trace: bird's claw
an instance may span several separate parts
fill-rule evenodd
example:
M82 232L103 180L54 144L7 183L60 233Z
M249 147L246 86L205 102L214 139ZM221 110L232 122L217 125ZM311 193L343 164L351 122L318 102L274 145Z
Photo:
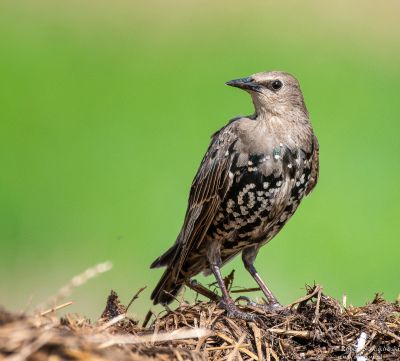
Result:
M254 303L251 299L246 296L240 296L236 298L234 302L235 304L240 301L245 301L246 303L246 305L252 305L250 304Z
M225 309L227 313L227 316L231 318L238 318L247 321L255 321L257 317L257 316L248 312L241 311L233 302L226 302L222 300L221 300L219 304L221 308Z
M266 303L262 303L260 304L253 301L249 298L245 296L239 296L235 301L235 302L243 300L247 302L246 306L248 306L263 310L264 311L270 313L276 313L289 314L290 310L281 305L279 302L275 302L270 304Z
M274 313L289 314L290 312L291 311L287 308L286 308L279 303L277 302L269 304L266 303L258 304L252 301L249 304L249 306L264 310L266 312L270 313Z

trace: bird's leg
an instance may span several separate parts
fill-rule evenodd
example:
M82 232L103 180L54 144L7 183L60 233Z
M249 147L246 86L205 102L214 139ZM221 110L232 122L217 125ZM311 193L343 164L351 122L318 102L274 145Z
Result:
M208 261L210 265L210 268L214 275L221 290L222 294L222 299L220 302L220 306L226 310L229 317L234 317L246 320L255 320L256 316L246 312L240 311L230 296L223 279L220 269L222 263L220 253L220 245L217 241L212 241L208 243L207 255Z
M256 246L255 246L244 249L242 252L242 258L244 265L246 269L251 275L257 283L267 299L268 303L265 308L270 309L268 310L281 309L282 307L278 301L261 278L258 273L253 264L256 257L258 253L259 248Z

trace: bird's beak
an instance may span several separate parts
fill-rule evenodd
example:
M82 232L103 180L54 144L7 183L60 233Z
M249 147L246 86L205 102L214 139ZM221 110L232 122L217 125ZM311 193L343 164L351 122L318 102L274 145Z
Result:
M242 89L258 92L262 91L260 85L256 83L252 77L244 77L246 78L242 78L233 80L226 82L226 85L239 88Z

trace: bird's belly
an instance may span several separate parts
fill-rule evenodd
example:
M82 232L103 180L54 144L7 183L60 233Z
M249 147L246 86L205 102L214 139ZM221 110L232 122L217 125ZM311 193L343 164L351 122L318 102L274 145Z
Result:
M221 257L226 260L231 255L238 253L241 249L257 244L262 244L267 242L275 236L295 211L304 195L310 175L306 168L296 174L293 178L282 172L278 174L272 174L265 176L257 172L243 174L238 183L234 184L219 208L216 216L207 234L209 240L221 242Z

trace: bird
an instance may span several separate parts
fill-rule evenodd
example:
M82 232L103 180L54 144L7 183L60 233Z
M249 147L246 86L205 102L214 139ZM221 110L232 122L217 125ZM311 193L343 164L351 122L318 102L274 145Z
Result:
M192 183L186 212L182 228L174 244L151 264L150 268L167 267L151 296L154 304L168 304L172 302L184 284L201 272L207 275L214 274L222 295L220 305L230 317L249 319L249 313L239 309L229 294L221 273L221 267L240 253L245 267L266 297L266 306L273 310L283 308L256 270L254 262L261 247L274 238L295 212L303 198L311 192L317 184L319 172L319 144L313 129L298 80L292 75L281 71L268 71L229 81L225 84L243 90L250 94L254 107L253 115L235 117L211 136L211 141Z

